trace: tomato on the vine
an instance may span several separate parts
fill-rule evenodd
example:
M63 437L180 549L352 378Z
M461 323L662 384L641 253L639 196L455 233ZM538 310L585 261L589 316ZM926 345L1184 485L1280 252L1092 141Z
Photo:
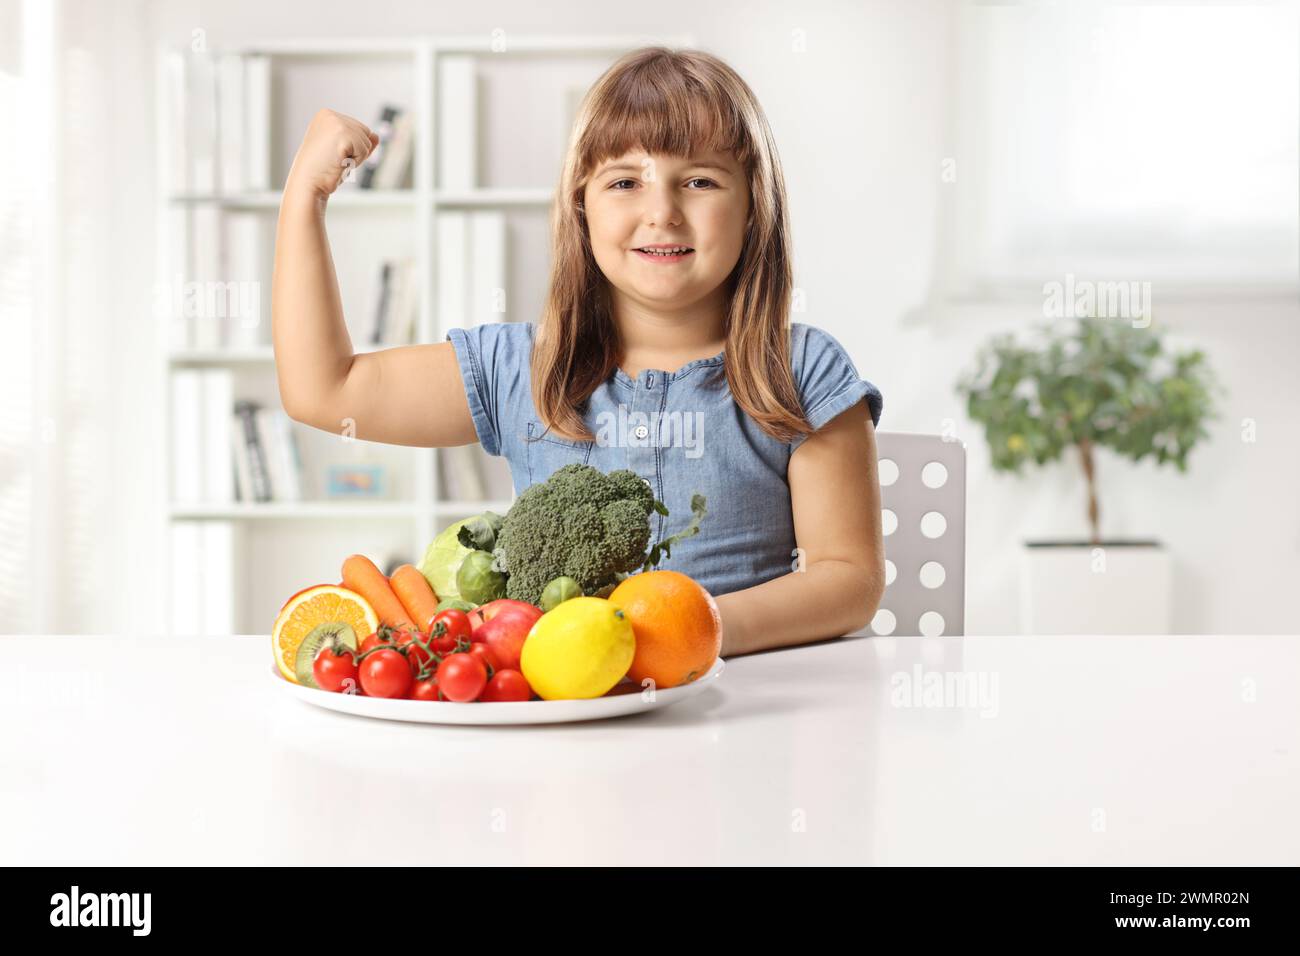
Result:
M439 692L438 679L436 675L425 679L414 681L408 697L413 700L439 701Z
M424 648L430 646L423 633L416 631L403 630L398 637L396 644L407 656L413 676L418 677L424 666L433 666L433 652Z
M485 669L489 676L500 668L496 657L492 651L486 644L477 642L471 645L467 653L474 657L478 658L484 665Z
M504 669L497 671L488 682L478 700L485 702L525 702L531 700L532 690L525 677L518 670Z
M406 696L414 679L407 658L396 649L382 648L364 657L360 664L360 683L366 695L385 698L402 698Z
M435 652L445 654L453 652L459 640L471 641L472 629L468 615L461 609L449 608L434 616L430 624L429 642Z
M445 658L438 668L437 677L442 696L449 700L459 702L468 702L477 699L487 683L487 673L485 665L480 658L469 653L457 653Z
M359 653L364 653L377 646L397 646L398 631L389 625L383 624L378 629L363 640L359 649Z
M341 646L336 649L326 646L320 650L313 663L313 676L317 684L321 689L333 692L342 692L348 685L348 680L352 682L351 686L355 688L358 672L357 664L351 649Z

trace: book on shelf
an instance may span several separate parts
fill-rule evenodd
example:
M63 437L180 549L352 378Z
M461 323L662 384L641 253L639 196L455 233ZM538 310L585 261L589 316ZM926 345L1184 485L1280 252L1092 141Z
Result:
M157 155L159 181L167 194L210 195L270 190L271 186L271 63L267 56L186 51L165 53L161 56L157 78L159 89L157 98L159 141Z
M202 370L194 369L177 369L171 375L171 445L172 501L184 504L200 503L203 499L204 487L202 468L203 443L201 426L204 419L203 408Z
M371 346L393 346L414 343L420 296L418 272L413 258L381 261L374 322L368 341Z
M224 346L224 317L227 287L223 278L224 269L222 251L222 212L214 206L201 205L193 208L190 216L192 273L187 279L183 303L193 347L200 349L216 349Z
M173 272L168 278L170 294L164 305L169 312L173 331L169 338L174 349L226 349L266 345L270 299L269 282L265 280L274 246L271 223L261 213L244 211L223 212L216 207L202 206L188 210L190 228L190 272ZM184 219L169 228L184 229Z
M246 192L265 191L271 188L270 164L271 74L269 58L259 55L224 54L218 57L217 75L218 131L220 162L219 184L221 193L230 196Z
M470 214L470 287L471 291L470 314L475 324L504 321L506 314L506 224L504 212L496 211L475 211Z
M168 610L171 634L175 636L228 636L235 632L235 529L232 522L222 520L174 521L170 529L170 565L173 569Z
M158 177L166 194L204 196L271 189L271 65L268 56L189 52L163 53L158 67ZM200 204L168 211L161 223L159 266L166 278L166 301L160 303L169 322L169 346L175 349L213 349L255 346L266 342L264 317L269 307L270 227L264 214L236 211L223 215L221 207Z
M437 305L443 328L459 327L466 328L485 323L505 321L507 317L506 285L507 279L507 230L504 212L490 210L462 211L450 210L437 216L436 259Z
M410 181L414 144L414 121L410 113L401 113L394 119L392 135L370 184L367 188L384 189L397 189L409 187Z
M236 436L231 440L237 489L237 499L241 502L297 502L303 499L301 457L291 421L282 409L265 407L253 401L242 400L236 403L230 420Z
M354 190L401 189L410 185L414 139L414 122L411 114L397 106L385 105L373 129L380 141L358 168L345 181L340 188Z
M370 345L378 345L382 341L385 330L388 309L392 299L394 266L391 261L386 260L380 263L380 273L375 311L375 318L371 333L368 340Z
M219 184L222 195L234 195L244 190L244 151L247 145L244 127L244 57L234 54L218 56L217 83L218 116Z
M188 171L187 130L188 126L186 105L187 99L185 55L178 52L168 52L159 58L156 74L157 149L155 158L157 179L164 195L183 194L190 191L190 176Z
M354 170L348 182L355 182L355 188L364 189L372 189L375 175L386 154L394 133L394 123L401 111L395 106L387 105L382 108L380 117L374 129L380 141L362 163L360 169Z
M257 211L234 210L223 212L212 206L197 206L191 209L171 208L164 211L161 225L166 231L159 263L168 270L157 304L169 324L169 346L174 349L250 348L268 344L270 293L269 275L274 246L273 223Z
M166 324L168 347L173 350L187 349L193 345L192 320L186 313L184 305L186 278L191 272L188 243L190 210L184 206L165 205L160 207L157 217L156 267L158 280L154 288L153 314L156 320Z
M280 409L258 408L255 413L258 440L263 450L270 481L271 501L301 501L299 465L295 453L296 449L290 421Z
M245 178L243 188L250 191L264 191L273 189L271 168L272 90L271 59L266 56L248 56L244 58L245 68L244 99L245 108L244 127L247 144L244 169Z
M475 56L454 54L439 57L438 94L438 155L439 185L441 189L451 191L473 190L477 184L477 121L477 89Z
M257 211L234 210L224 213L221 258L225 282L217 305L222 314L219 326L221 347L248 348L269 344L270 277L274 246L274 222Z
M231 412L233 404L233 375L229 369L182 369L173 370L171 377L172 501L182 504L228 504L235 499L236 480L230 452Z
M265 408L257 402L233 399L234 381L232 370L178 368L171 374L172 500L178 504L230 504L236 502L301 501L303 496L301 458L290 419L280 408Z
M227 369L203 369L198 372L201 382L201 411L202 419L199 429L202 443L201 460L202 466L201 495L203 502L228 503L235 499L234 473L229 453L230 410L233 406L233 374Z
M250 401L240 401L235 404L234 416L242 441L235 443L236 473L242 481L244 475L248 475L248 481L238 486L238 500L242 502L265 502L271 500L270 476L266 455L261 443L256 418L257 404Z
M210 195L216 193L218 176L218 156L217 123L218 101L217 65L214 57L208 53L191 51L182 55L182 67L184 74L185 154L187 158L187 192L200 195Z

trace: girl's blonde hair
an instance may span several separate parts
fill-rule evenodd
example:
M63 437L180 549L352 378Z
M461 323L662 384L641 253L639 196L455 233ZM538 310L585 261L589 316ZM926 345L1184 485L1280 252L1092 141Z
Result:
M788 316L792 289L787 204L782 170L769 125L753 92L733 69L709 53L656 46L632 51L613 64L586 93L574 125L551 218L553 257L550 285L532 354L532 397L544 427L570 440L594 440L580 414L588 398L617 368L620 356L608 284L593 256L582 200L585 187L598 165L636 149L685 159L709 151L730 152L746 172L750 191L750 215L741 257L727 280L732 295L724 322L727 383L736 402L765 432L783 442L812 431L803 414L791 368Z

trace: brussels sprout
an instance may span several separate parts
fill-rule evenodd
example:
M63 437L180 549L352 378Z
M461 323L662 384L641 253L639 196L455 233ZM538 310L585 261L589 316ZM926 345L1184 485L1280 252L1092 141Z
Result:
M504 597L506 593L506 575L494 568L494 557L492 553L484 551L472 551L465 558L457 573L457 588L462 598L480 605Z
M574 578L566 576L561 576L550 581L545 587L541 595L540 606L543 611L549 611L570 598L578 597L583 595L582 588Z

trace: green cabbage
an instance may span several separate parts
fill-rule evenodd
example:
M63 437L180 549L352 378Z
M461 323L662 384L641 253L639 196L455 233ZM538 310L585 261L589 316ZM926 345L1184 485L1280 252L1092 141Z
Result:
M502 517L492 512L486 512L452 524L442 530L428 546L419 568L433 589L440 602L450 599L464 600L457 583L457 575L466 557L475 549L462 545L458 539L462 528L469 528L467 537L486 550L492 550L496 531L500 528Z
M449 526L439 533L429 545L419 567L440 601L461 598L456 581L459 568L472 549L461 546L457 539L460 528L473 519L466 519Z

